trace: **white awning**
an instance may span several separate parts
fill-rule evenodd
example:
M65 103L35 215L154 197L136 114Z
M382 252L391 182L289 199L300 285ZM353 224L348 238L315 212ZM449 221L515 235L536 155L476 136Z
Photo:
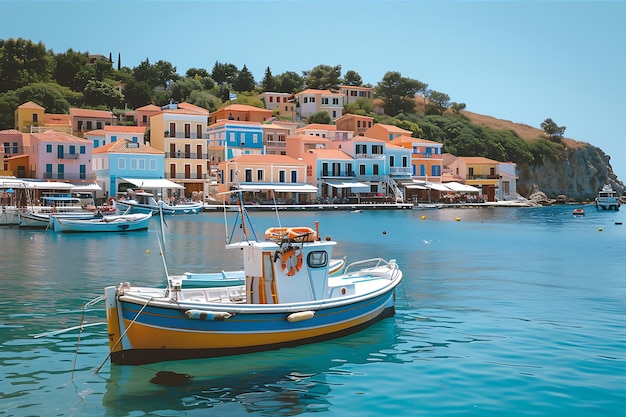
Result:
M315 193L319 190L315 186L307 184L282 184L278 185L274 184L240 184L239 188L243 191L262 191L273 190L277 192L294 192L311 193Z
M181 185L166 179L149 179L127 178L122 178L118 178L123 181L128 182L140 188L153 189L182 189L185 187Z
M442 191L451 191L451 189L442 184L438 183L428 183L428 182L424 184L424 186L433 190Z
M424 190L428 189L426 187L421 185L414 184L412 185L405 185L405 188L412 189L419 189Z
M368 188L369 190L369 185L361 182L332 182L328 181L325 183L331 186L331 187L338 188Z
M70 190L75 188L72 184L61 182L54 182L40 181L38 182L24 181L25 188L44 190Z
M481 191L478 188L456 182L448 182L444 185L453 191L458 192L477 192Z
M76 191L102 191L102 188L96 183L91 183L89 184L85 184L75 185L73 189L71 190Z

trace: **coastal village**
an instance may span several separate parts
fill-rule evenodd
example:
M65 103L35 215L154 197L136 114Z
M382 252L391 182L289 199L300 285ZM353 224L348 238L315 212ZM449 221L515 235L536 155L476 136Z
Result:
M426 206L433 204L495 204L526 205L531 204L516 193L516 164L505 161L497 161L482 157L458 157L446 153L441 143L413 137L410 131L390 125L375 123L372 117L344 113L344 106L361 97L372 98L373 88L342 85L338 91L308 89L296 94L265 92L260 95L266 109L230 102L214 112L185 102L173 102L161 107L150 104L125 113L122 121L110 111L71 108L68 114L50 114L41 106L31 101L22 104L15 110L15 129L0 131L0 155L3 165L0 176L71 183L78 189L91 191L99 202L126 197L128 190L150 188L159 198L174 202L190 200L206 203L220 203L228 197L224 193L235 188L245 191L246 203L297 205L322 204ZM333 124L304 124L307 117L320 111L327 112Z

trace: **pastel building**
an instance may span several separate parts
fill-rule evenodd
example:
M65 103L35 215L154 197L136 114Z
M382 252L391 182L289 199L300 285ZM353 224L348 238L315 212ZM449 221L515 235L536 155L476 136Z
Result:
M70 108L70 121L72 128L72 133L75 135L82 135L86 132L93 130L103 129L106 126L114 125L118 122L114 114L109 111L95 110L75 108Z
M209 193L211 162L208 157L207 148L207 130L209 118L209 110L183 103L173 103L163 107L161 112L150 118L150 146L165 153L165 178L183 186L188 198L194 191L203 192L205 196Z
M75 183L92 182L92 160L93 143L85 139L64 133L50 130L42 133L30 134L30 148L29 169L32 177L44 180L63 180Z
M219 162L242 155L250 154L259 155L264 153L263 132L263 125L258 122L248 122L240 121L222 120L207 127L207 145L211 160L215 162Z
M146 128L141 126L105 126L104 129L96 130L85 133L85 138L93 142L94 149L107 144L121 140L128 140L134 142L144 142L144 137Z
M150 118L162 112L161 107L151 104L150 104L136 109L137 126L149 128L150 126Z
M218 192L224 193L234 188L252 192L254 201L270 202L275 200L281 203L304 204L310 202L317 192L317 188L307 182L307 168L304 161L283 155L274 155L248 154L237 156L219 164ZM230 198L228 194L217 194L223 199Z
M272 110L259 108L253 106L238 104L230 104L219 109L211 114L211 123L214 124L223 121L234 121L255 122L260 123L268 121L272 118Z
M302 118L306 118L315 113L323 111L328 113L332 122L342 116L343 112L344 99L344 95L340 93L335 93L329 90L306 89L306 90L296 94L295 98L297 105L296 110L298 119Z
M408 136L400 136L390 141L391 144L404 148L409 149L411 153L412 176L417 179L432 182L441 182L441 178L443 171L443 155L442 151L443 145L440 143L424 139L415 138Z
M368 116L358 115L349 113L342 116L336 120L335 125L338 130L347 131L351 131L354 135L361 136L366 136L367 130L374 126L374 118Z
M164 160L164 152L141 143L125 139L121 139L101 146L93 150L92 167L97 181L106 196L114 197L125 189L120 190L120 185L136 179L163 179L165 169Z
M356 86L350 86L344 85L339 87L339 92L345 96L345 103L353 103L360 98L371 100L373 97L374 88L370 87Z
M353 131L347 130L340 130L337 125L321 124L309 124L299 128L294 131L295 134L313 135L317 136L331 140L338 141L350 140L354 135Z
M496 190L499 186L501 177L500 172L501 163L484 157L457 157L455 161L451 163L450 167L455 178L459 178L464 184L473 186L479 188L486 201L491 202L496 201Z

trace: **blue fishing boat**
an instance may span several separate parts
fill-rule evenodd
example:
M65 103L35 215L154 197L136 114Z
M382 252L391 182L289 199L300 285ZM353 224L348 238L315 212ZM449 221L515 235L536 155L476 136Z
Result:
M244 240L227 243L227 247L242 251L244 282L195 288L186 287L180 278L169 276L167 288L135 286L128 282L105 288L107 319L111 362L121 364L140 364L161 361L232 355L293 346L326 340L362 330L378 320L395 314L394 293L402 278L402 273L395 261L376 258L350 263L339 275L331 275L330 270L333 249L338 243L328 238L321 240L317 222L314 229L303 227L279 227L267 229L264 240L250 236L244 224L243 206L240 227L244 232Z

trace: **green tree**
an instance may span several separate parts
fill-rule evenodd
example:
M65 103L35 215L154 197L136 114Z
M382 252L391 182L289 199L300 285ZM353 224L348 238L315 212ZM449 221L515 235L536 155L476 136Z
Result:
M375 89L375 96L381 99L385 102L385 112L390 115L394 116L402 112L409 113L414 113L415 104L414 99L417 93L426 89L427 84L421 82L413 79L402 76L400 72L391 71L386 73L381 81Z
M129 108L134 109L150 104L152 101L152 90L148 84L144 82L138 82L133 78L127 82L123 92L124 97L126 104Z
M275 92L276 90L276 85L275 80L272 74L270 67L268 66L265 71L264 77L261 83L262 88L266 92Z
M356 71L350 70L345 73L343 80L343 84L349 86L362 86L363 83L362 78Z
M237 67L233 64L223 63L225 64L220 63L216 61L212 70L211 76L216 83L221 85L228 84L232 85L233 82L239 71Z
M142 82L148 84L151 88L155 88L159 87L166 88L171 82L176 81L179 77L176 73L176 68L170 63L166 61L160 60L153 65L151 65L147 57L146 60L141 62L139 65L132 70L133 75L138 82Z
M338 88L341 83L341 64L333 67L328 65L318 65L311 70L303 72L306 88L325 90L333 90Z
M254 78L251 72L247 68L245 64L236 76L232 84L235 91L242 92L254 91L256 84Z
M548 135L550 140L554 142L559 143L563 137L566 127L564 126L559 126L550 118L546 118L540 125L544 132Z
M426 114L436 114L443 115L446 109L448 109L450 105L449 102L450 99L448 95L444 93L432 90L430 90L428 94L428 98L429 102L426 107Z
M81 91L84 89L84 85L78 87L75 83L76 76L81 70L89 64L88 53L74 52L70 47L66 52L58 54L55 57L56 64L54 74L54 78L58 84L69 87L77 91Z
M50 80L54 64L53 56L47 52L44 44L40 42L35 44L32 41L21 38L15 39L11 38L5 41L0 41L0 93L12 90L37 82Z
M374 117L374 105L372 100L362 97L360 97L352 103L345 104L344 107L345 113L355 114L359 115L370 116Z
M331 118L328 112L324 111L320 111L310 115L307 119L308 124L331 124L332 122Z
M195 78L197 79L209 77L210 75L206 69L198 68L190 68L185 72L185 77L190 78Z
M211 112L218 110L222 106L222 102L219 98L207 91L203 91L193 90L187 99L187 102L203 108L207 109Z
M191 92L195 90L202 90L202 85L200 81L196 79L192 78L182 78L173 83L171 87L171 96L173 100L180 102L186 101Z
M466 108L466 104L464 103L460 103L452 102L450 107L455 114L460 114L460 112Z
M102 59L96 61L93 65L95 72L95 77L94 75L95 80L100 81L104 81L112 76L114 71L112 65L111 61L106 60Z
M86 105L96 107L100 105L103 105L110 110L117 108L123 107L124 97L121 93L110 84L100 81L90 80L85 88L84 93L85 103Z
M304 78L295 72L291 71L287 71L275 77L276 88L277 92L289 93L294 94L300 91L304 88Z
M46 113L57 114L67 114L69 110L70 105L68 101L63 95L58 84L54 83L34 83L16 90L17 96L20 103L24 103L28 101L33 101L46 109Z

